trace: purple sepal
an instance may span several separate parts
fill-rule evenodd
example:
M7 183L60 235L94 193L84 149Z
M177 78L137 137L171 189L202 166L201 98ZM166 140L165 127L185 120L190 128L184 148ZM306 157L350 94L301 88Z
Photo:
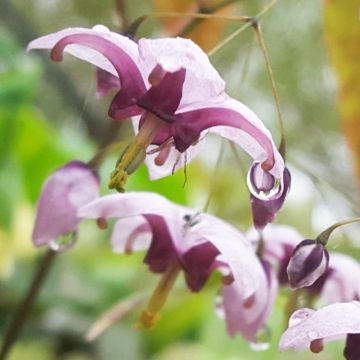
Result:
M193 247L183 255L182 254L181 261L185 274L186 283L192 291L196 292L200 291L205 284L209 277L214 267L213 265L217 256L220 252L214 245L209 242L207 242Z
M327 270L329 261L329 255L324 245L314 240L307 239L300 242L295 249L288 265L287 270L291 289L296 289L311 286Z
M148 250L144 259L144 263L148 265L151 271L158 273L162 273L166 271L169 265L173 260L177 258L177 254L172 241L171 236L168 231L166 223L161 216L153 215L144 215L145 218L150 226L152 233L152 239Z
M166 73L158 84L150 88L143 97L137 100L137 105L161 118L163 120L169 123L175 122L174 114L180 103L182 96L183 85L185 80L186 71L185 69L181 69L173 73Z
M192 291L197 292L204 286L214 267L215 258L219 254L219 250L209 242L206 242L193 247L183 254L175 248L165 221L161 216L153 215L143 215L150 226L152 234L152 239L148 250L144 259L144 263L148 265L150 270L156 273L164 273L168 267L174 260L180 263L184 271L186 283Z

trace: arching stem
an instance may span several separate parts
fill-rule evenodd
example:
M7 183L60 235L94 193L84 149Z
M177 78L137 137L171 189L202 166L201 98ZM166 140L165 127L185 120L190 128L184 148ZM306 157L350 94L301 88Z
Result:
M254 22L253 25L265 62L268 75L271 85L272 92L274 99L278 117L278 121L280 132L280 139L279 151L285 160L286 146L285 136L284 123L282 113L280 105L280 102L274 78L268 51L264 41L263 32L262 34L261 26L258 22Z
M17 308L12 320L5 335L0 354L0 360L5 360L19 335L29 315L35 300L46 278L55 259L57 253L53 250L49 249L40 261L37 270L34 275L32 281L24 298Z
M336 223L329 227L317 236L316 241L322 243L325 247L327 243L329 238L333 231L339 227L349 224L360 222L360 217L356 217L356 218L340 221Z

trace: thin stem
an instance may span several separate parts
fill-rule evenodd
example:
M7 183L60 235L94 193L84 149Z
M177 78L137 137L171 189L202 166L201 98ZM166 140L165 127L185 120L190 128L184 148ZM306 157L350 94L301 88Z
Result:
M218 170L224 154L225 146L225 141L223 140L222 139L221 144L220 151L219 151L216 163L211 178L210 190L208 196L207 200L204 206L203 211L205 213L207 212L213 195L215 187L215 181Z
M246 171L244 167L244 165L240 156L238 152L238 150L235 145L231 140L228 140L228 144L229 144L232 151L236 160L238 166L241 172L246 175Z
M189 17L193 19L177 36L184 36L196 26L198 25L198 20L214 19L223 20L230 20L241 21L242 18L245 22L247 17L239 16L231 16L211 14L239 0L226 0L216 6L208 8L200 8L198 13L167 12L156 12L141 16L131 23L125 32L126 34L134 36L138 30L141 25L147 20L154 18L161 18L184 17Z
M242 73L240 83L243 83L245 80L246 74L248 73L249 63L250 65L250 60L255 41L255 37L253 37L250 43L246 52L242 66L241 73Z
M330 236L334 230L341 226L358 222L360 222L360 217L356 217L356 218L340 221L334 224L325 230L322 233L321 232L315 240L321 243L325 246L327 243Z
M268 75L271 85L272 92L274 99L278 117L278 122L280 131L281 141L280 139L279 151L282 156L285 157L286 147L285 136L284 123L281 110L279 97L277 91L272 69L269 54L267 48L265 44L263 34L261 29L261 25L257 22L253 26L265 61Z
M46 278L55 259L57 253L50 248L41 260L36 272L33 278L29 288L22 302L17 308L11 323L5 335L0 354L0 360L5 360L15 342L21 331L25 323L36 298Z
M226 0L224 1L211 7L203 7L199 6L199 11L197 11L201 14L212 14L234 3L240 1L238 0ZM196 18L198 19L194 19L190 22L179 32L178 36L185 37L193 30L205 20L205 18Z
M235 31L226 38L216 46L208 52L208 57L212 56L216 53L222 48L230 42L241 33L248 28L258 21L276 4L278 0L272 0L268 5L263 8L263 10L254 17L244 17L247 18L246 22L242 27Z

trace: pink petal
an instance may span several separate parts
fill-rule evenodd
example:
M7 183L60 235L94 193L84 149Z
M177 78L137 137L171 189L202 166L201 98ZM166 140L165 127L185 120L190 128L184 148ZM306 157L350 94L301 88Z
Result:
M201 221L192 231L193 234L197 234L215 245L221 254L218 260L228 264L234 278L234 283L243 299L247 298L254 294L260 283L265 279L262 267L251 245L237 229L217 218L208 214L201 214Z
M143 215L157 215L162 216L166 221L173 239L179 238L183 228L184 223L182 217L184 215L195 211L172 203L160 195L149 192L129 192L124 194L115 194L102 197L79 209L78 216L82 218L119 218Z
M355 299L360 299L360 286L359 282L360 276L360 265L358 261L347 255L332 252L330 256L329 263L329 269L331 269L330 273L321 292L321 298L328 303L351 301Z
M112 247L113 251L117 253L130 253L133 251L139 251L144 250L148 248L152 237L150 228L146 220L141 216L133 216L135 217L125 218L119 219L114 226L111 239Z
M161 39L139 39L139 51L142 64L148 77L154 68L159 64L166 71L171 72L175 72L181 69L186 69L186 76L183 89L183 95L181 100L180 107L196 102L209 99L220 94L225 89L225 83L210 62L207 56L200 47L190 40L181 38L165 38Z
M269 278L268 280L264 271L255 293L250 298L246 299L243 298L241 293L234 283L233 285L225 286L223 291L224 295L224 307L229 335L234 336L238 331L248 342L256 342L256 335L264 326L270 314L277 295L278 285L276 278L272 272L269 273Z
M298 351L310 347L311 342L317 339L330 339L334 337L339 337L344 336L349 333L354 334L360 333L360 302L355 301L344 303L337 303L326 306L316 311L308 309L299 309L291 317L299 318L298 313L302 314L300 321L295 321L294 325L289 324L289 328L284 333L281 338L279 347L280 351L291 349Z
M282 175L284 170L284 162L275 145L270 134L256 114L243 104L236 100L231 98L224 94L213 100L201 103L197 103L187 107L176 114L177 119L175 124L176 132L174 136L177 147L181 151L199 137L201 131L211 128L211 132L215 132L222 136L235 142L245 150L256 161L261 163L266 166L266 170L278 179L282 179Z
M97 176L84 163L77 161L73 161L59 169L49 176L43 187L37 208L37 213L32 237L33 241L36 246L44 245L60 236L76 230L81 220L77 215L77 209L98 197L99 183Z
M138 67L140 67L140 62L137 44L128 38L114 32L109 31L105 26L98 25L90 29L78 27L69 28L41 37L30 42L27 48L27 51L38 49L52 49L59 41L68 36L82 34L86 34L104 38L124 50L131 59L136 65ZM118 77L118 73L112 64L102 55L98 51L76 44L72 44L66 47L65 52L66 52L97 67L106 71L114 76Z
M183 167L184 167L185 163L189 164L191 160L197 156L201 151L204 147L205 143L205 139L192 146L190 146L183 154L176 150L174 146L171 146L167 157L165 162L161 165L156 165L155 160L159 153L152 154L146 156L145 162L148 168L150 180L156 180L163 177L170 175L174 172ZM158 146L152 146L147 149L150 151Z

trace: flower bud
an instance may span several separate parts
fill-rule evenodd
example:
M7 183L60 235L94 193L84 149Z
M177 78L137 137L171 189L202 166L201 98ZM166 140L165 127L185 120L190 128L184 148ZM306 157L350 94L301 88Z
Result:
M291 288L294 289L310 286L325 272L328 267L329 260L329 256L327 251L323 244L314 240L307 239L298 244L293 253L287 268L287 272Z
M32 237L34 245L39 246L48 244L60 236L65 235L71 232L75 232L81 220L77 215L77 210L82 206L98 197L99 187L99 180L97 176L86 164L79 161L72 161L57 170L49 176L44 185L38 203L35 224Z

